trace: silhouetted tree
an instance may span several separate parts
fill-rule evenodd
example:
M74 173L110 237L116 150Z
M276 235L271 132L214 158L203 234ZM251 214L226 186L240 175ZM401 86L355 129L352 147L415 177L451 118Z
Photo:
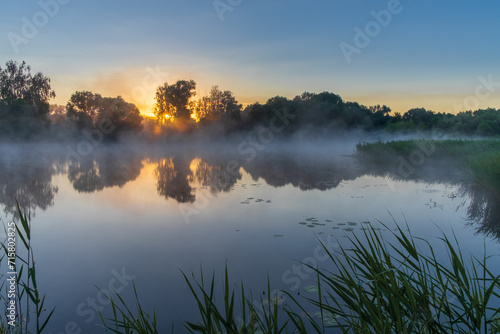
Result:
M219 121L225 119L223 118L237 117L241 111L242 105L240 105L230 91L223 91L219 90L218 86L213 86L208 96L203 97L198 101L197 110L196 109L198 118L213 121Z
M43 131L47 130L50 122L47 116L49 112L49 99L55 97L55 93L51 90L50 83L50 79L39 73L32 75L30 67L23 62L19 65L13 61L9 61L3 69L0 66L0 135L4 137L9 137L14 140L31 138L39 134Z
M55 94L50 85L50 79L39 72L34 75L31 74L31 68L24 61L19 65L13 61L8 61L4 69L0 68L0 99L4 100L7 104L11 104L18 100L23 100L29 105L35 108L38 116L42 116L48 114L49 110L49 99L54 98Z
M378 105L374 106L370 106L369 109L372 113L373 125L374 128L382 128L384 127L390 122L391 118L388 113L392 112L390 108L384 105L383 106Z
M111 131L104 131L104 135L109 138L113 138L123 131L137 131L141 129L142 117L139 110L134 104L124 101L122 97L113 98L107 97L103 98L100 94L96 94L86 91L73 93L67 105L67 116L75 122L79 128L100 128L104 126Z
M89 91L77 91L70 97L70 101L68 102L66 107L67 111L67 115L70 119L74 120L78 127L83 128L88 128L93 126L98 112L100 107L100 103L103 97L99 94L95 94Z
M155 100L155 105L153 111L159 122L162 123L168 117L187 120L191 118L192 111L193 108L190 104L190 99L195 95L196 83L192 80L187 81L185 80L180 80L172 85L165 84L157 88Z
M126 102L120 96L116 98L101 98L99 104L99 110L97 115L96 124L106 124L114 130L108 134L108 137L113 137L125 131L137 131L141 129L142 117L138 108L134 104Z

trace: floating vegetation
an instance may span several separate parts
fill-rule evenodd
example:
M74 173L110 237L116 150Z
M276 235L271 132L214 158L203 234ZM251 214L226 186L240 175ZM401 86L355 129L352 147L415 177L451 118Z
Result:
M306 292L311 293L318 292L318 287L313 285L308 285L310 286L306 286L305 289Z
M333 226L335 227L332 227L332 229L339 229L341 228L337 226Z
M345 228L342 230L346 230L344 231L351 232L355 230L352 228Z
M347 225L344 223L337 223L337 225L342 226Z
M271 203L271 200L266 200L259 198L249 197L244 201L240 203L245 204L251 204L251 201L255 200L253 201L256 203L263 203L263 202L267 203Z
M370 222L368 221L365 221L361 222L361 224L370 224Z
M284 237L284 235L280 234L275 234L274 237Z
M332 222L332 220L327 220L329 219L325 220L325 222Z
M355 226L358 224L355 222L348 222L347 224L351 226Z
M315 225L306 225L309 227L315 227Z
M299 224L303 225L307 225L307 223L305 222L299 222Z

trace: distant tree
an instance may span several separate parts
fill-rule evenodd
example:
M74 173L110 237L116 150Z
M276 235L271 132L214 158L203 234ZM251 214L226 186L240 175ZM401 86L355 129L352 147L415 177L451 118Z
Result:
M484 120L479 123L479 124L476 131L476 134L482 136L488 136L499 135L500 133L500 128L497 122L490 120Z
M388 115L391 111L391 110L388 106L384 105L383 106L377 105L373 106L370 106L369 109L372 113L377 114L384 115L382 116Z
M196 109L198 118L213 121L219 121L228 118L237 116L241 111L242 105L240 105L230 91L223 91L219 90L218 86L213 86L208 96L202 97L199 101Z
M49 106L49 112L51 115L55 115L59 116L60 115L64 115L66 112L66 107L62 105L52 104L50 105Z
M431 129L434 124L437 120L433 111L429 111L423 108L414 108L407 111L403 116L403 121L413 121L414 125L421 129Z
M185 80L180 80L172 85L165 84L157 88L155 100L155 105L153 111L159 122L162 123L165 119L167 117L186 120L190 119L193 109L190 104L190 100L196 93L196 83L192 80L187 81Z
M377 105L375 106L370 106L369 109L372 113L373 123L373 127L376 128L380 128L384 127L390 122L391 118L390 114L391 110L390 108L384 105L383 106Z
M4 69L0 68L0 99L4 100L7 104L11 104L18 100L22 100L34 108L38 116L43 116L49 113L49 100L55 97L55 93L51 88L50 83L50 79L39 72L34 75L31 74L31 68L24 61L19 65L13 61L8 61Z
M133 104L125 101L119 96L116 98L107 97L103 98L100 94L96 94L86 91L73 93L66 107L67 111L67 116L75 122L79 128L83 128L87 129L94 128L98 128L104 124L108 127L114 130L110 133L106 133L107 138L111 138L123 131L138 131L141 127L142 117L138 108Z
M99 110L102 97L100 94L95 94L89 91L77 91L71 96L69 101L66 106L67 116L75 122L79 128L88 128L93 126L95 121L96 116Z
M305 92L300 95L296 96L294 99L294 101L307 101L312 99L318 94L307 92Z
M141 129L142 117L138 108L134 104L124 101L122 97L118 96L117 98L101 98L99 102L99 108L95 125L104 124L105 121L108 125L114 129L112 133L107 135L109 137L114 137L115 135L124 131L137 131Z

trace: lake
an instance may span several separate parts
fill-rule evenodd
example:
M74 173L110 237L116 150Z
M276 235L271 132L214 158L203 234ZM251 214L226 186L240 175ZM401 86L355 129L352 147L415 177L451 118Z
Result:
M16 200L31 213L32 233L39 287L46 296L47 308L57 307L46 333L99 333L97 308L109 315L112 309L104 295L113 288L133 304L133 280L143 306L158 313L161 332L166 332L173 325L182 333L183 320L198 321L196 305L182 274L199 276L201 268L208 279L215 273L220 290L226 263L235 288L242 280L257 302L267 291L268 276L273 289L282 289L298 296L309 296L308 287L315 284L315 277L303 263L332 269L319 245L319 239L334 250L348 241L347 236L360 232L371 224L390 239L390 232L396 225L409 226L411 233L434 243L442 231L450 235L453 231L463 251L481 257L485 245L489 254L498 255L500 204L471 183L470 176L463 166L421 153L413 157L395 157L380 165L357 157L353 140L334 140L255 146L253 150L234 143L219 144L205 143L102 145L78 156L70 154L65 144L25 144L0 146L0 202L3 208L3 224L10 222L15 215ZM500 264L495 256L489 263L493 266ZM286 298L277 293L284 303Z

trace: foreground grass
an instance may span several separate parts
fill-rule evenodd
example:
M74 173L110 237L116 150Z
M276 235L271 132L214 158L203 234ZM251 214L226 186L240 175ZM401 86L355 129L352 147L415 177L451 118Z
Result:
M55 308L49 311L45 307L45 295L42 296L37 283L37 273L33 249L31 245L31 227L30 216L23 212L17 203L17 211L19 218L19 223L15 224L11 223L4 228L6 239L2 244L3 254L0 256L0 260L7 263L4 270L7 276L0 287L0 289L4 294L0 294L0 299L5 306L5 312L4 316L0 322L0 333L17 334L22 334L35 333L39 334L43 332L55 310ZM16 278L12 286L6 278L11 277L12 271L16 273ZM12 310L8 311L8 306L13 304Z
M266 296L260 298L260 305L256 304L252 294L247 292L242 283L240 287L234 290L226 268L222 285L224 291L218 295L214 292L216 284L215 276L206 282L203 273L197 278L193 275L184 277L196 302L199 322L185 322L185 331L192 333L324 333L333 329L346 333L500 333L500 276L489 269L487 253L481 259L463 255L456 239L450 239L443 233L434 247L425 240L413 236L405 230L398 228L385 238L376 229L367 229L359 234L350 234L348 244L333 254L322 244L330 259L328 268L313 268L317 278L317 294L315 298L299 298L286 292L287 300L284 304L272 297L270 281ZM29 252L27 258L18 258L26 268L27 277L19 273L18 291L19 303L24 295L25 314L33 314L33 319L17 313L18 327L7 326L5 317L1 322L0 333L42 333L53 312L44 313L44 297L40 297L36 282L35 269L30 242L31 238L29 218L20 212L20 227L16 229L22 243ZM102 326L110 333L159 334L157 313L150 315L142 307L134 285L135 301L125 301L117 292L111 296L112 314L110 319L101 314Z
M447 253L447 261L442 259L430 243L398 228L389 238L395 241L389 242L373 229L369 229L361 235L352 234L348 247L341 247L338 253L329 253L327 247L322 246L329 255L331 268L312 268L317 274L318 293L316 298L300 298L287 294L289 302L282 306L272 300L269 285L267 297L261 300L261 310L256 310L251 295L246 294L243 284L238 292L230 288L231 284L226 270L223 282L223 295L214 295L215 277L206 285L202 273L201 282L192 277L184 276L198 305L199 322L185 324L186 331L192 333L324 333L334 328L343 333L497 333L500 329L500 276L492 272L487 266L488 258L486 254L480 259L463 255L457 241L443 234L438 240ZM124 321L122 316L130 317L132 313L118 295L121 306L112 299L115 318L103 319L104 326L114 333L156 333L156 329ZM136 319L151 319L148 326L154 328L156 317L147 317L137 301ZM235 303L235 293L240 303ZM319 312L310 312L313 308Z
M359 155L380 161L379 162L391 160L390 157L399 156L407 158L413 154L423 156L429 160L441 160L444 158L450 158L455 160L459 164L463 164L472 171L475 181L486 188L500 193L500 140L496 139L483 140L412 140L369 143L358 144L356 148Z

